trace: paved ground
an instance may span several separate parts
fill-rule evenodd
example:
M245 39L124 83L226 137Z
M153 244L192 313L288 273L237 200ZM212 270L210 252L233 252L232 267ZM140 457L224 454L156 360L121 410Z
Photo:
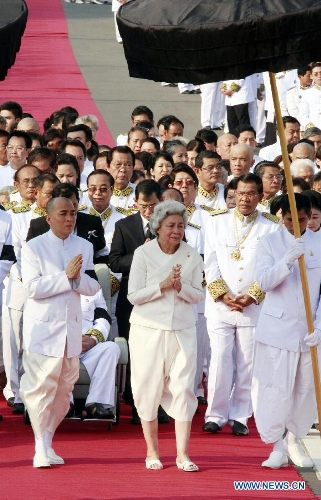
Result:
M119 133L124 133L129 129L131 112L137 105L144 104L153 110L156 121L161 117L167 114L173 114L179 117L185 124L185 136L191 139L200 127L200 105L201 99L199 95L180 95L177 88L161 87L160 83L150 81L131 78L129 76L122 45L116 42L113 18L110 5L63 3L69 27L69 34L76 58L92 95L112 134L115 139Z
M144 104L148 106L153 110L156 121L166 114L175 114L185 123L185 136L192 139L200 125L200 95L180 95L177 88L162 88L160 83L130 78L122 46L116 42L112 14L110 5L100 6L89 4L73 4L63 2L69 28L69 34L75 55L91 93L114 138L120 133L126 132L130 126L130 113L137 105ZM321 484L320 437L316 431L312 431L305 440L305 445L316 465L318 471L316 476L314 472L301 471L301 475L309 484L316 495L321 495Z

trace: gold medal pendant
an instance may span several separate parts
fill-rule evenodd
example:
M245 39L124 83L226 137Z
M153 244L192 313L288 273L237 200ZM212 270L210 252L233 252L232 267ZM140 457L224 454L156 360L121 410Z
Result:
M240 260L241 256L240 250L238 249L234 250L231 254L231 258L236 261Z

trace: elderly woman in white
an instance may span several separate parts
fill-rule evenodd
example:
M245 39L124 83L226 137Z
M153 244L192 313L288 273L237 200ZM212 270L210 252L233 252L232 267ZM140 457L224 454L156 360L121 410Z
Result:
M162 469L163 465L159 459L157 409L160 404L175 421L177 456L176 463L178 468L187 471L197 471L198 467L188 457L188 446L192 419L197 406L197 400L193 391L193 386L196 367L196 331L193 304L202 301L202 277L203 263L199 254L186 243L182 241L187 223L187 217L184 205L176 201L169 200L156 205L150 220L150 230L158 237L135 250L129 278L128 299L134 306L130 319L131 325L129 343L131 358L131 381L135 405L140 416L147 448L146 468L151 469Z

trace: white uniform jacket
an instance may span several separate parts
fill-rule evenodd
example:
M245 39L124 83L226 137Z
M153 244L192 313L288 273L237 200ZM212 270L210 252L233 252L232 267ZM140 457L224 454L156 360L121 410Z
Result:
M308 330L306 319L303 294L299 270L298 261L292 266L288 266L285 261L285 254L294 238L285 228L279 232L263 237L259 243L257 255L257 279L262 289L267 293L262 307L255 335L255 340L274 347L291 351L305 351L310 350L303 339ZM320 289L321 279L321 236L307 229L303 236L306 244L305 261L307 272L307 277L310 293L312 313L315 320L315 327L321 330Z
M304 92L301 99L299 109L299 120L304 131L307 127L308 129L307 125L321 128L321 89L317 89L314 85L312 87Z
M166 254L162 252L156 239L155 239L139 247L135 251L129 277L128 292L128 299L134 306L130 319L131 324L138 325L160 330L182 330L195 326L195 318L192 305L199 302L203 299L202 282L203 261L198 253L185 242L181 242L179 249L173 254ZM161 292L159 284L170 274L172 267L177 264L181 264L181 282L182 286L180 292L170 289Z
M131 183L129 183L127 187L122 190L117 190L119 189L114 188L113 193L111 197L110 204L115 206L116 207L125 208L123 209L133 208L135 204L134 202L136 185Z
M268 214L263 214L257 210L242 222L234 213L234 209L210 218L205 231L205 246L204 253L205 275L208 289L206 293L205 316L210 320L231 323L231 309L221 301L215 301L219 296L228 291L234 295L249 294L259 302L263 299L262 293L256 282L255 265L255 258L259 241L264 234L280 230L279 224L270 220ZM259 306L254 303L244 308L243 313L238 313L237 322L239 326L255 326L260 310ZM254 215L257 214L254 224L244 243L240 247L241 256L240 260L233 260L231 254L238 248L235 227L236 223L240 239L248 230L253 222ZM235 311L232 312L235 317Z
M82 316L80 294L87 295L94 295L100 288L99 283L84 272L94 273L92 244L79 237L71 235L65 240L58 238L51 230L46 233L29 241L22 247L22 278L27 297L24 310L23 339L23 348L29 351L55 357L63 357L67 340L67 357L78 356L82 348ZM83 254L83 263L79 280L68 280L65 270L69 261L78 254Z
M218 182L215 186L214 190L210 193L203 189L201 185L198 186L198 192L197 196L195 200L195 204L201 206L205 206L216 209L219 208L226 208L226 204L224 198L224 185L219 183Z

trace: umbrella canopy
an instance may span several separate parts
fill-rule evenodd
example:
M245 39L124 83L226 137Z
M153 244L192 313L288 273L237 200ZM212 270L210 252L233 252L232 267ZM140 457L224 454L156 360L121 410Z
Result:
M241 78L257 72L268 71L276 72L299 67L313 61L321 60L320 38L321 4L318 0L136 0L123 5L119 11L117 20L129 69L130 76L158 81L202 83Z
M16 55L20 48L21 40L23 34L27 23L28 11L26 3L22 0L0 0L0 14L1 12L0 22L0 81L4 80L8 71L13 65L15 61Z

